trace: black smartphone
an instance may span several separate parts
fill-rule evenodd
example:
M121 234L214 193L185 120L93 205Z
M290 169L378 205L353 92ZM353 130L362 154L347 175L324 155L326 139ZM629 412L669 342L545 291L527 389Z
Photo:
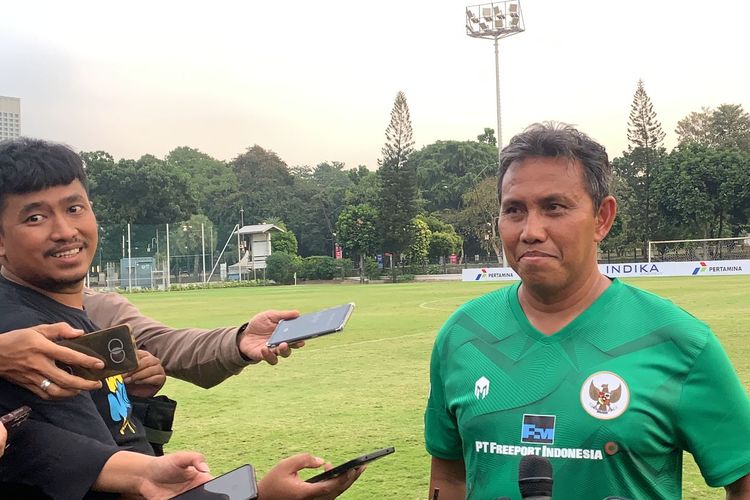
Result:
M395 451L395 447L388 447L377 450L373 452L356 458L322 473L307 479L305 482L314 483L334 478L353 468L359 467L372 461L390 454Z
M7 435L5 449L10 445L13 436L17 431L27 420L31 411L31 408L27 406L22 406L4 415L0 416L0 421L7 431Z
M355 303L350 303L339 306L303 315L291 320L281 320L267 342L267 347L275 347L284 342L291 344L300 341L324 335L341 331L348 320L354 308Z
M251 500L256 499L258 494L255 473L253 468L250 464L246 464L227 473L217 477L197 487L191 489L173 498L175 499L184 500Z
M98 370L58 363L60 367L77 376L90 380L101 380L112 376L129 372L138 368L138 361L135 341L132 335L131 328L127 323L102 330L82 335L76 338L59 340L58 344L99 359L103 361L105 365L103 369Z

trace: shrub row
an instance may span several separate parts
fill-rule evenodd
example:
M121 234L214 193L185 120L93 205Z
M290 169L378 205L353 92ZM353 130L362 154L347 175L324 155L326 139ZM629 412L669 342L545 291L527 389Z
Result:
M266 259L266 277L280 284L289 284L294 282L295 272L298 280L324 280L341 279L352 274L353 264L349 259L337 259L327 256L312 256L303 258L283 252L275 252Z

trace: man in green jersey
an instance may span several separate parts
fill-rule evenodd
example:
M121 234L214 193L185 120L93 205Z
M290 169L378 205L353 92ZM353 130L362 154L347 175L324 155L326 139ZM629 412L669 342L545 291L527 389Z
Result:
M602 499L607 497L680 499L683 450L692 453L708 485L725 487L729 498L750 498L750 402L728 358L708 326L666 300L601 274L597 265L597 245L608 233L616 215L616 202L607 189L611 171L604 148L572 127L552 124L535 125L513 138L502 154L498 186L500 205L499 227L508 261L521 278L520 284L502 288L461 306L447 321L437 336L431 359L431 390L425 417L426 448L432 457L430 493L439 487L439 500L518 498L518 464L523 455L535 454L550 459L554 473L554 498Z

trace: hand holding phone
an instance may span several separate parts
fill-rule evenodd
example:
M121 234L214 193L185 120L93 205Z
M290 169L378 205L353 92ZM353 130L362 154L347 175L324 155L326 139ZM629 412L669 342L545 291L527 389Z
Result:
M68 371L55 367L55 362L98 368L104 365L102 361L60 346L56 340L79 337L81 333L66 323L46 324L15 330L0 334L0 364L3 369L3 378L30 391L43 399L52 399L72 397L82 391L95 390L102 386L99 381L92 381L73 376ZM48 391L43 391L40 385L44 379L48 379L55 385Z
M341 331L348 320L354 308L355 303L351 303L303 315L291 320L284 320L280 321L267 343L267 347L275 347L285 342L289 344Z
M314 483L334 478L344 473L353 468L359 467L380 458L395 452L395 447L386 447L358 457L342 464L322 473L307 479L306 482L310 483Z
M310 483L302 480L299 475L302 470L310 468L319 468L327 463L321 458L305 453L285 458L263 476L258 485L259 499L273 498L336 498L349 488L360 476L364 469L360 469L319 483Z
M65 369L70 373L89 380L101 380L112 376L129 372L137 369L139 365L135 342L129 324L123 324L70 339L58 340L58 344L104 361L104 369L92 369L75 365L58 364L61 368Z
M11 443L13 436L18 430L27 420L31 411L31 408L27 406L21 406L21 407L0 417L0 423L2 423L6 431L6 436L5 443L3 450L8 447Z
M255 472L251 465L245 463L245 465L212 479L205 483L172 498L174 500L253 500L257 498L258 494Z

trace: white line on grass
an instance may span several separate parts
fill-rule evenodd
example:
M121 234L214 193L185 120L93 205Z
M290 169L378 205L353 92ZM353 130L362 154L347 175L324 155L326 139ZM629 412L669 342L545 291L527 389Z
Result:
M424 331L426 332L421 332L393 337L386 337L378 339L367 340L345 344L332 345L324 347L320 347L316 349L311 349L307 352L313 351L339 348L342 348L364 344L380 342L385 341L402 339L406 338L418 336L435 333L432 331Z
M428 301L421 303L418 307L425 309L439 311L443 312L445 311L452 312L456 308L448 309L442 309L433 307L429 307L428 304L431 304L443 301L456 299L458 297L447 297L449 298L444 298Z

